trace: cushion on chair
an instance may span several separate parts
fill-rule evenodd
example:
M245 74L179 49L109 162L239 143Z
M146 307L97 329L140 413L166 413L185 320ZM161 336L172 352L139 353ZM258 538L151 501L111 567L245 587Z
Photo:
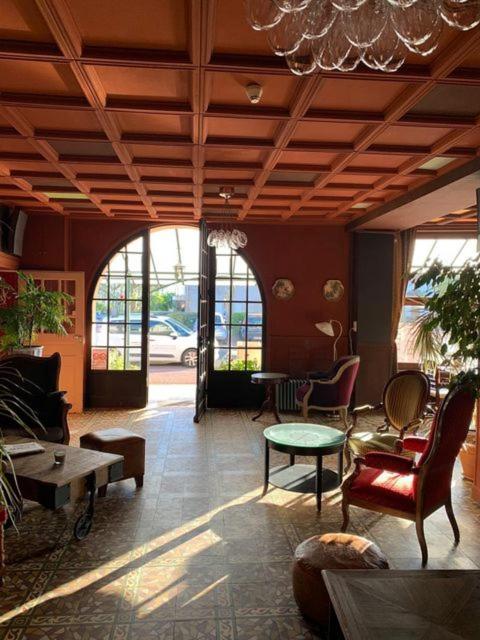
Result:
M348 494L351 500L357 499L381 506L409 513L415 513L415 502L416 484L418 480L418 476L414 474L401 474L393 472L365 467L362 469L358 476L354 478L348 489Z
M374 451L393 452L395 449L395 445L398 439L398 435L387 433L366 432L354 433L348 440L349 447L355 456L363 456L369 451Z
M322 570L361 569L389 569L388 561L377 545L366 539L358 536L342 533L333 533L311 537L300 544L295 551L293 570L293 589L296 602L302 614L306 617L322 625L327 624L329 613L329 597L321 574Z

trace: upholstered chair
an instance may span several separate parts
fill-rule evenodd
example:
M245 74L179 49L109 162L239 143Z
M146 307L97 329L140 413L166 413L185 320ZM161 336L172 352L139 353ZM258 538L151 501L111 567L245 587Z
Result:
M61 357L58 352L48 357L39 357L20 354L2 358L2 375L10 377L12 385L15 389L15 393L37 418L28 413L15 408L27 427L41 440L59 443L68 444L69 440L69 432L67 420L67 415L71 407L64 398L65 392L58 389L61 364ZM14 420L4 415L2 419L1 430L3 436L11 436L28 437L26 431Z
M351 464L352 456L361 456L370 451L396 452L397 442L402 439L407 432L415 433L422 424L424 419L430 392L430 385L428 377L422 372L417 370L404 370L391 377L384 388L382 402L376 406L366 405L354 409L352 413L353 423L346 432L347 439L345 450L348 470ZM355 432L357 425L358 417L383 408L385 416L383 424L377 428L376 432Z
M348 409L359 368L360 360L359 356L344 356L336 361L330 371L323 373L310 374L310 381L298 388L296 397L297 403L301 408L303 417L307 420L310 409L331 412L338 412L346 428L348 428Z
M424 519L444 506L454 533L455 544L459 543L460 535L453 511L451 499L451 479L456 458L467 435L472 418L475 400L470 390L463 387L456 387L450 391L434 418L428 438L413 436L404 437L402 449L421 455L417 461L399 455L381 452L370 452L355 460L355 469L345 480L342 486L343 500L342 506L344 519L342 531L346 531L349 521L349 506L354 505L366 509L414 521L422 555L422 565L428 562L428 551L424 531Z

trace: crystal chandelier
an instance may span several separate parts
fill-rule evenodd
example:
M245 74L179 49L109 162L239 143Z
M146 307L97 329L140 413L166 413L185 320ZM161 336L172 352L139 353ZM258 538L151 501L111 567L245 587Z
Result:
M312 73L316 68L329 71L336 70L347 72L353 70L361 63L372 69L387 72L395 72L402 66L409 51L426 57L437 48L444 28L452 27L459 30L466 31L480 24L480 0L245 0L248 21L254 29L267 31L269 44L276 56L284 56L289 67L294 74L302 76Z
M231 230L226 228L219 228L211 231L207 238L207 242L208 246L218 248L229 248L235 250L246 247L248 240L247 235L243 232L235 228ZM228 209L229 201L234 195L234 187L221 187L218 194L225 200L226 210L226 214L230 213Z

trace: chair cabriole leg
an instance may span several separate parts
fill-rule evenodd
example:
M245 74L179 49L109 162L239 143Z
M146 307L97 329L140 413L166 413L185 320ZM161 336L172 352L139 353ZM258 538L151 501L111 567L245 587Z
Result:
M417 515L416 520L416 530L417 536L421 550L422 556L422 566L426 565L428 561L428 550L424 530L424 522L422 517Z
M458 545L460 541L460 533L459 529L453 510L451 499L451 495L450 495L445 505L446 512L453 531L454 535L455 544Z

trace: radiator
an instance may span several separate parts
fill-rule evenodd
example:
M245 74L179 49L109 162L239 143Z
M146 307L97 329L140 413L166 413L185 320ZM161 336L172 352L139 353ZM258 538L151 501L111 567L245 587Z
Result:
M291 379L281 384L276 386L276 394L277 406L280 411L297 411L298 407L296 403L296 390L309 381L305 379Z

